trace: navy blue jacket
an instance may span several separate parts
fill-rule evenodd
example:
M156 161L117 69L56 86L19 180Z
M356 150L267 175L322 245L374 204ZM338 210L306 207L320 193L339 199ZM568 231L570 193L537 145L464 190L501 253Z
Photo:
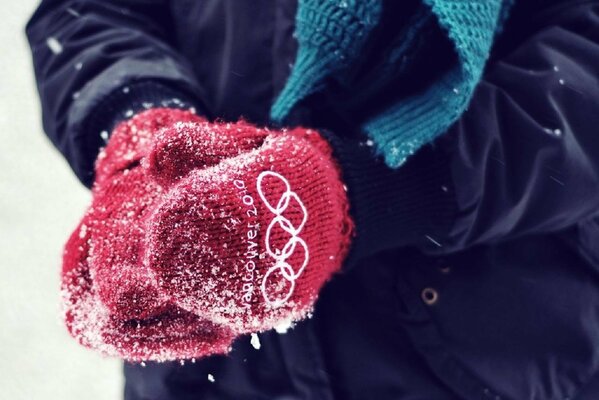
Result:
M331 142L347 183L357 233L346 268L323 289L312 318L286 333L260 333L261 349L256 351L245 336L237 341L231 354L185 363L125 365L126 399L222 399L591 400L599 397L599 1L522 0L517 3L494 47L488 67L467 112L443 137L420 151L399 170L390 170L372 154L372 149L355 126L399 93L419 90L456 56L434 23L411 67L383 85L370 85L380 56L401 32L395 1L387 0L383 22L352 74L355 83L347 88L330 81L324 90L305 100L291 122L321 129ZM42 106L44 129L84 184L92 185L95 156L114 124L132 113L152 106L195 107L207 116L233 120L242 116L258 124L268 124L268 109L286 81L297 48L293 38L295 2L279 0L101 0L44 0L27 26ZM417 0L408 0L402 7L422 7Z

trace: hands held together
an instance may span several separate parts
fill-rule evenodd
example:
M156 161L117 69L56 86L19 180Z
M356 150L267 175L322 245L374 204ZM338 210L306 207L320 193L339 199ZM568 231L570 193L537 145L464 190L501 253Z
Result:
M316 131L301 128L285 131L262 129L242 121L235 123L210 122L189 112L170 109L152 109L139 114L117 126L97 161L92 204L65 246L62 275L65 316L68 329L81 343L107 354L134 361L186 359L227 352L236 337L300 320L310 312L322 286L339 269L348 249L352 227L345 190L329 145Z

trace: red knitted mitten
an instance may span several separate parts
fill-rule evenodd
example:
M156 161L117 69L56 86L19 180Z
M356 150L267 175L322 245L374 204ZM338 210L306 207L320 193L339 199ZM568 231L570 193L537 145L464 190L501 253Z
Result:
M199 122L203 120L188 112L169 109L155 109L144 112L121 124L115 129L105 150L101 152L96 165L96 180L93 191L93 201L82 221L65 246L62 277L66 322L70 332L82 343L110 355L116 355L129 360L162 360L197 357L214 353L226 352L233 338L231 331L179 308L160 289L153 271L143 264L145 222L165 190L139 165L149 152L154 138L161 129L177 122Z
M317 132L300 128L285 132L272 132L241 122L234 124L200 122L176 125L162 132L148 158L149 172L170 189L148 219L146 234L145 264L156 274L158 285L183 309L229 327L239 334L266 329L303 318L311 309L323 284L339 269L348 248L352 226L348 213L348 202L342 181L328 144ZM219 163L210 167L198 168L221 159Z

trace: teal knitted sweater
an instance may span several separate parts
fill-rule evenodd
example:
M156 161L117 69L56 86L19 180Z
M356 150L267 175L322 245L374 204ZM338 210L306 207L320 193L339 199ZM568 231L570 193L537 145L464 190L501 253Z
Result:
M364 123L362 129L374 142L378 151L390 167L399 167L414 152L446 131L465 111L481 76L497 31L500 27L512 0L422 0L436 18L454 46L458 62L423 91L409 97L404 97ZM369 35L380 20L383 11L382 0L300 0L296 17L296 37L299 45L296 60L286 85L271 108L272 121L283 123L298 102L323 88L328 77L347 68L358 59ZM395 52L400 53L410 45L410 41L418 35L418 29L425 25L416 20Z

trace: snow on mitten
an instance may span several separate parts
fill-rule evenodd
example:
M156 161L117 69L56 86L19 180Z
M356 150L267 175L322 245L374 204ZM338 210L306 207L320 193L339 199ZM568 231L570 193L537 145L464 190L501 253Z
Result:
M159 286L182 308L215 322L228 326L238 334L270 329L303 318L310 312L322 286L340 267L348 248L352 226L348 213L348 202L342 181L328 144L317 132L300 128L285 132L270 132L241 122L236 124L211 123L189 124L183 132L173 129L163 130L164 137L149 156L150 171L165 182L170 182L169 191L148 220L145 262L156 275ZM208 168L193 168L193 163L201 163L207 149L216 149L220 163ZM189 166L183 172L160 167L160 160L179 160L179 164ZM171 161L162 164L172 165Z
M107 146L98 157L92 205L65 246L63 261L62 283L66 323L71 334L86 346L129 360L163 360L198 357L209 354L226 352L233 338L229 330L181 309L171 302L168 296L161 292L153 272L142 263L145 220L163 193L163 189L141 165L160 129L181 122L198 122L203 120L188 112L169 109L154 109L142 113L116 127Z
M174 305L166 305L160 313L146 319L122 319L115 315L99 298L96 286L91 277L88 259L89 255L90 230L81 228L87 221L83 220L67 242L63 255L62 282L63 310L65 322L70 334L82 345L96 350L107 356L115 356L130 361L164 361L178 359L188 359L227 352L234 337L229 329L207 321Z
M93 199L92 204L87 213L88 224L82 227L91 231L90 244L90 270L100 298L113 313L121 318L148 318L160 312L169 299L159 292L153 273L142 264L141 258L146 217L158 200L163 191L162 187L150 177L140 164L150 151L154 138L162 128L182 121L187 122L191 121L198 122L203 119L187 111L168 109L153 109L139 114L120 124L115 128L105 149L100 152L96 166L96 180L92 191Z
M256 148L263 142L269 131L260 129L244 121L233 124L228 123L217 125L207 121L194 121L177 123L159 132L152 143L151 148L145 163L151 176L165 187L172 185L178 179L195 169L218 164L221 160L235 156ZM220 125L223 129L213 129Z

